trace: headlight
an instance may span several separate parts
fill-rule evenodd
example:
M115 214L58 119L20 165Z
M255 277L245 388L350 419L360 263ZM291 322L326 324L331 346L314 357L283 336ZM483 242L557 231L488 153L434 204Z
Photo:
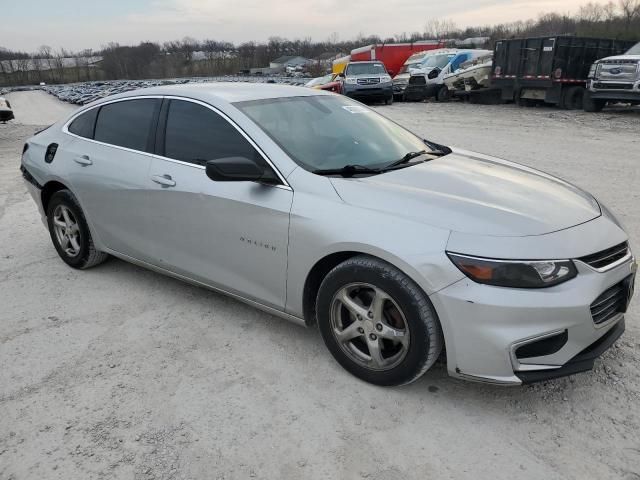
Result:
M355 84L357 83L357 79L354 77L346 77L345 80L346 83L349 84Z
M527 261L498 260L474 257L447 252L448 257L465 275L477 283L514 288L543 288L553 286L574 278L577 274L576 268L571 260Z
M386 83L391 82L391 77L387 75L380 77L380 82L382 83Z
M589 70L588 77L589 78L595 78L595 75L597 64L593 63L595 64L592 64Z

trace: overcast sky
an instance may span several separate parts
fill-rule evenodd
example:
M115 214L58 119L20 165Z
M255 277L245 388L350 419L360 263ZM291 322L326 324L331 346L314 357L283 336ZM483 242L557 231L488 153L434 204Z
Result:
M315 40L324 40L333 32L337 32L340 39L350 39L359 34L376 34L382 37L404 32L422 31L428 18L451 19L459 26L491 24L533 18L543 11L575 12L587 0L289 0L13 0L0 0L0 45L6 48L33 51L43 44L70 49L97 48L112 41L124 44L133 44L144 40L161 41L180 39L186 36L202 39L209 38L237 43L250 40L262 41L273 35L291 38L311 37Z

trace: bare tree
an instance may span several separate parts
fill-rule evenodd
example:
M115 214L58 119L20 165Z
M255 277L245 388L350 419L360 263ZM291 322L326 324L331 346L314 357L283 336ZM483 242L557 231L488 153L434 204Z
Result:
M596 3L590 2L580 7L578 14L578 19L586 22L593 23L601 21L605 15L605 11L603 5Z
M640 17L640 0L618 0L625 24L625 31L628 32L630 31L631 25L634 20Z
M424 30L425 36L429 38L440 39L444 39L449 37L454 36L457 31L456 24L452 20L448 19L442 19L435 18L427 20L425 24Z

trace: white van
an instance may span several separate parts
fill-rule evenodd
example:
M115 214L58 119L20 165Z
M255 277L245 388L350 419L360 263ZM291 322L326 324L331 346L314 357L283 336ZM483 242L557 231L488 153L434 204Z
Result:
M411 93L412 98L418 91L421 98L428 98L435 97L439 102L449 98L449 91L447 87L444 83L444 77L458 70L462 64L476 58L492 54L491 50L471 49L438 49L430 51L418 62L413 64L407 69L410 76L406 87L405 88L405 93Z

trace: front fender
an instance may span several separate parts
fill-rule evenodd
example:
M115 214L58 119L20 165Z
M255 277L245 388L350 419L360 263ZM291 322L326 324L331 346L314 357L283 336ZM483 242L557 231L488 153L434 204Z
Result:
M292 207L289 239L286 312L299 316L303 316L303 293L306 279L316 263L329 255L342 252L356 252L375 256L397 267L413 280L429 295L463 278L462 274L446 257L445 250L450 231L422 224L416 221L346 204L336 195L330 196L296 190Z

